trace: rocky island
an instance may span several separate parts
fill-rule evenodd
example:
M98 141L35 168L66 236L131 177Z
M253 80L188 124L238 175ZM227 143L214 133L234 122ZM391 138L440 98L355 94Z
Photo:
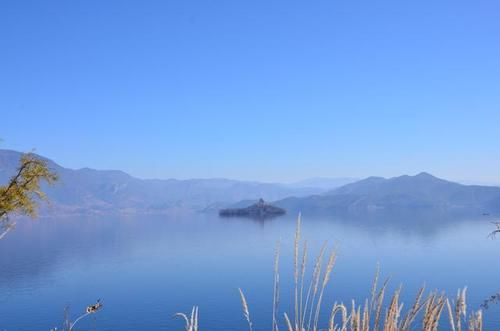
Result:
M240 217L263 218L269 218L279 216L284 214L287 212L283 209L267 203L261 198L258 202L250 206L243 208L233 208L223 209L219 211L219 215L225 217Z

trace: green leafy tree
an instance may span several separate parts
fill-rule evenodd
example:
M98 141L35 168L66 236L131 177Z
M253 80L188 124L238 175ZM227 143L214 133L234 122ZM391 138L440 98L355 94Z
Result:
M25 215L35 218L39 201L46 200L46 195L41 191L40 184L44 181L50 184L54 183L57 179L57 175L48 168L47 162L37 157L32 153L27 153L22 156L19 162L19 165L15 174L5 186L0 186L0 240L16 225L10 220L9 216L13 214Z

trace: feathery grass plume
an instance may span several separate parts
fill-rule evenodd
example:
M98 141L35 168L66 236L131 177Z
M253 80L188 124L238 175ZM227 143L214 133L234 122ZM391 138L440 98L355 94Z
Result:
M243 310L244 316L247 321L249 326L249 330L252 331L252 323L250 318L250 314L247 302L243 292L240 287L238 289L240 296Z
M371 309L374 310L375 306L376 293L378 284L378 281L380 273L380 266L378 262L377 264L373 282L372 284L371 293L370 298L371 296L370 305Z
M193 331L198 331L198 307L194 307L191 316L191 323L193 326Z
M273 292L273 297L272 320L272 331L278 330L278 325L276 316L278 311L279 301L279 270L280 248L280 241L278 241L277 244L275 255L274 271Z
M368 299L365 300L365 305L363 311L363 316L361 326L361 330L364 331L369 331L370 324L370 320L369 307Z
M344 304L334 304L330 313L327 330L332 331L378 331L381 327L383 331L413 331L412 324L421 313L421 331L437 331L443 310L446 306L452 331L462 331L462 322L471 331L482 331L482 311L472 312L467 319L466 288L458 290L456 301L452 305L443 293L431 292L424 301L423 298L425 287L420 288L413 303L402 319L403 305L400 301L401 286L396 289L390 300L388 305L384 306L385 295L389 280L388 277L379 289L378 284L380 273L378 265L368 299L358 306L353 299L350 313ZM287 331L317 331L320 323L320 310L323 302L325 289L330 280L337 256L336 249L333 249L326 264L324 273L322 273L324 256L326 251L326 242L322 247L315 261L304 302L304 287L307 258L307 241L304 242L301 265L299 267L300 239L300 217L297 222L294 246L294 294L294 304L295 320L291 321L287 313L284 314ZM272 331L278 331L278 323L277 319L280 296L279 286L280 280L279 268L280 250L280 241L278 241L274 261L273 318ZM198 307L193 307L190 318L184 314L175 314L185 319L186 331L198 331ZM247 301L242 290L238 289L240 294L244 315L251 331L252 327ZM335 320L337 314L341 314L341 323L337 324ZM385 306L385 316L381 314ZM306 326L306 315L308 318Z
M466 293L467 287L466 287L461 290L460 289L458 290L457 299L455 310L455 314L457 326L457 331L461 331L461 317L462 315L465 320L466 316Z
M285 312L284 315L288 331L293 331L293 327L292 326L289 318L287 314Z
M356 329L356 307L355 302L353 299L351 302L350 325L350 327L351 331L355 331Z
M341 314L341 318L342 322L341 326L341 330L347 328L348 319L347 316L347 309L344 304L339 304L335 303L332 308L330 316L329 323L328 331L334 331L338 329L336 324L335 323L335 317L338 312L342 313Z
M403 320L399 329L401 331L409 331L411 325L415 320L419 312L423 306L423 302L422 304L421 301L425 288L423 285L418 292L413 305L412 307L406 315Z
M469 331L482 331L482 311L480 310L475 313L472 313L469 320Z
M449 299L447 297L446 302L446 303L449 319L451 331L456 331L454 319L454 315L452 309Z
M434 306L435 308L435 303L437 294L433 293L429 294L428 300L427 300L422 321L422 331L428 331L432 330L433 312Z
M401 289L401 287L399 287L394 293L392 297L388 308L387 309L385 321L383 330L386 331L396 331L397 329L400 311L399 301L399 297Z
M453 302L454 307L452 308L450 303L448 299L446 299L446 304L449 316L450 324L452 331L462 331L462 317L465 322L467 311L466 313L467 308L466 303L466 292L467 288L465 287L464 289L460 289L457 291L456 302Z
M295 307L294 322L294 326L296 331L298 331L299 325L299 320L298 313L299 315L298 293L299 271L298 261L299 259L300 233L301 225L301 214L299 213L297 220L295 236L294 245L294 282L295 298L295 302L294 309Z
M303 253L301 267L300 284L299 313L299 331L303 331L303 304L304 280L306 269L307 261L308 243L305 239L304 244Z
M331 253L327 264L322 283L321 288L316 307L315 317L313 326L313 330L316 331L319 320L319 317L324 291L330 279L330 276L334 266L336 259L337 255L336 253L336 249L334 249Z
M424 312L424 316L423 325L426 325L425 317L428 317L430 313L430 311L434 304L435 298L435 293L433 292L431 292L428 297L426 301L425 309Z
M376 301L375 314L374 331L378 331L379 329L381 315L383 303L385 295L385 291L388 283L389 282L389 278L387 278L383 284L377 295Z
M351 327L351 331L360 331L360 308L356 309L356 305L354 300L352 300L351 316L350 321Z
M433 331L438 329L440 317L444 307L445 300L445 296L443 295L442 295L439 300L439 306L435 314L435 316L433 324Z
M452 301L453 308L453 312L451 313L450 317L453 321L454 326L456 330L457 331L461 331L462 327L461 314L462 316L463 309L462 305L462 301L464 298L462 294L462 290L458 289L456 297L456 301ZM450 313L450 309L448 309L449 314Z
M467 326L467 312L466 297L466 293L467 287L458 290L456 300L453 308L448 299L446 299L446 304L449 317L449 320L452 331L462 331L462 318L465 325ZM468 327L469 331L482 331L482 312L480 309L479 311L471 313L469 318Z
M357 330L360 331L361 331L361 307L359 306L358 305L356 313L357 323Z
M190 317L183 313L177 313L173 316L176 317L181 317L184 319L185 323L185 330L188 331L197 331L198 329L198 308L197 306L193 306Z
M422 331L436 331L438 328L440 317L443 309L445 305L446 299L443 294L439 295L435 292L430 294L427 302L422 324Z
M305 305L304 314L306 314L308 310L308 306L310 305L308 322L307 330L310 330L311 323L312 319L313 309L317 292L318 290L319 282L321 273L323 256L326 249L327 241L323 245L317 258L315 264L313 271L312 279L309 287ZM312 298L311 296L312 293Z

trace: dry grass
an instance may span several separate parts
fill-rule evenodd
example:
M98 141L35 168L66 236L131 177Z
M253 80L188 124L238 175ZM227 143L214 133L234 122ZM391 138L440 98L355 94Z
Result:
M185 330L188 331L198 331L198 308L199 307L195 306L192 308L191 315L188 317L186 314L182 313L177 313L173 316L183 318L185 322Z
M64 310L64 316L62 328L55 327L50 329L51 331L55 331L59 330L64 331L71 331L75 330L76 324L86 317L96 313L102 309L103 305L100 299L94 304L92 304L86 307L85 312L79 316L73 321L71 320L70 315L70 309L67 305Z
M272 321L272 331L278 331L278 322L277 317L276 317L279 305L279 268L280 246L280 242L278 242L277 245L275 256L274 272L273 295Z
M247 321L249 328L250 331L252 331L252 323L250 318L250 314L247 302L243 292L239 287L238 291L239 290L241 300L244 314L245 318Z
M452 331L465 331L462 327L466 328L470 331L482 331L482 311L467 313L466 296L466 288L459 290L455 300L450 301L443 293L431 292L425 297L423 287L418 291L414 300L407 311L403 313L403 305L400 301L401 287L397 288L390 297L386 297L387 287L389 279L385 280L379 289L379 268L377 268L369 297L358 304L352 299L350 310L344 303L333 303L330 313L327 326L319 329L321 317L320 312L324 302L324 292L330 280L337 256L335 248L331 252L325 266L323 261L327 245L323 245L315 261L310 279L306 279L307 261L307 242L303 243L301 255L301 219L299 214L294 243L294 271L293 316L283 312L284 318L283 322L287 331L317 331L321 330L336 331L408 331L412 330L433 331L439 330L443 310L447 310L449 323ZM272 331L278 331L280 324L278 320L280 296L279 288L280 284L279 266L280 254L280 243L278 242L275 256L272 317ZM184 314L178 314L186 319L186 331L197 331L197 310L193 310L190 321ZM248 305L245 297L240 288L240 293L244 315L251 331L252 327ZM195 315L196 328L192 328L193 314ZM307 294L303 292L308 287Z

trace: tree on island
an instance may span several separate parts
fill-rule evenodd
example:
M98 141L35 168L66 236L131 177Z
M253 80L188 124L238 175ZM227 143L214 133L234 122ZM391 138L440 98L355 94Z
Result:
M25 215L32 217L36 217L38 204L39 201L46 200L46 196L39 186L43 180L49 184L54 183L58 178L56 174L48 168L47 162L39 158L32 153L26 153L21 158L15 174L8 182L5 186L0 186L0 240L15 226L15 221L11 221L9 217L11 214Z

